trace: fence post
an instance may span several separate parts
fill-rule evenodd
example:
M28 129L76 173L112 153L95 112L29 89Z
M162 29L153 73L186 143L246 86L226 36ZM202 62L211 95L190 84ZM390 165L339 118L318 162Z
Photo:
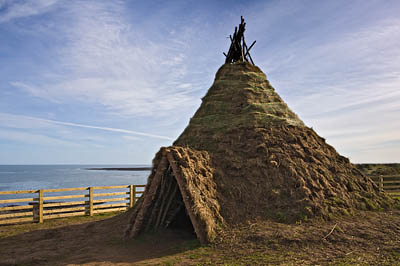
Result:
M383 176L381 175L379 175L379 186L380 192L383 192L384 190Z
M38 215L39 223L43 223L43 191L41 188L38 193L39 193L39 197L38 210Z
M93 187L89 187L89 215L92 216L93 216Z
M132 185L130 185L130 208L132 208L135 203L136 190L136 186Z

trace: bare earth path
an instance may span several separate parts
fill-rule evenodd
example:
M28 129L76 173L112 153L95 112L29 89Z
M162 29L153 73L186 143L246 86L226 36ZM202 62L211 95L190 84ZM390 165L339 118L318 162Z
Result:
M170 231L144 236L136 240L122 240L121 235L128 217L124 214L100 221L82 223L72 225L78 221L60 220L47 226L53 229L44 229L47 225L30 225L31 228L41 229L23 233L22 226L0 226L0 265L195 265L388 265L400 265L400 211L391 212L362 212L355 217L339 217L327 222L317 221L291 225L273 222L251 222L232 228L213 246L201 247L190 233Z

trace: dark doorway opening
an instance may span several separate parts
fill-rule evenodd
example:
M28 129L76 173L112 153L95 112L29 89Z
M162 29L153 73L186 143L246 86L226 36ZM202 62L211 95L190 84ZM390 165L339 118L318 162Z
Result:
M188 233L193 234L195 237L195 231L189 216L186 211L186 209L183 205L175 216L171 222L168 227L171 229L176 230L184 231Z
M155 224L156 230L161 227L175 232L179 234L187 235L187 237L196 237L195 231L190 218L187 212L178 183L171 168L168 168L163 177L157 192L157 196L155 200L153 200L153 213L149 217L149 224Z

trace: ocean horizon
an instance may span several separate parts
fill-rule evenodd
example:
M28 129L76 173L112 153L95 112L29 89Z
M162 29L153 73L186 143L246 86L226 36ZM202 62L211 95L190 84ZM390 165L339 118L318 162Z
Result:
M100 186L129 185L141 185L146 184L148 175L150 174L150 170L139 171L97 170L89 170L86 168L132 168L151 167L151 165L145 164L0 164L0 191L28 190L39 189L70 188L77 187Z

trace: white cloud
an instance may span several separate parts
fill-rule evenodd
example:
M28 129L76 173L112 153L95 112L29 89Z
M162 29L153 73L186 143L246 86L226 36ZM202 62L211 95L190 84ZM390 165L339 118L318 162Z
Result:
M25 132L14 130L10 130L0 129L0 139L2 139L10 141L15 141L32 144L36 145L57 146L72 146L79 147L82 146L74 142L62 140L44 135L35 133Z
M387 15L390 4L384 5L374 1L367 3L351 3L346 1L306 4L284 2L265 2L248 6L248 40L257 39L257 44L252 50L255 61L266 72L272 84L288 104L308 125L313 127L342 153L358 161L365 159L367 149L375 150L369 161L379 161L385 153L394 155L398 146L386 144L396 142L396 135L400 130L400 121L397 117L400 110L400 51L397 47L400 42L400 20L394 15ZM1 19L9 21L15 18L39 14L57 6L57 12L52 13L51 26L39 27L42 21L38 20L24 32L36 32L40 27L40 37L47 30L52 38L57 35L61 38L48 45L57 53L51 55L43 54L43 58L52 58L51 64L41 64L39 74L29 80L29 73L14 79L11 84L30 95L61 104L85 105L83 109L101 106L107 113L125 117L134 122L137 116L144 116L162 132L173 123L183 125L180 121L186 114L190 114L198 104L200 95L193 99L192 94L199 94L208 88L219 64L223 62L221 51L227 49L227 36L238 21L236 15L216 21L204 21L204 14L200 14L196 22L174 24L174 30L161 27L159 21L169 21L157 13L149 18L146 13L137 18L134 9L127 15L123 1L76 1L72 0L46 6L46 1L21 1L17 3L38 3L35 12L31 11L5 13ZM15 128L29 127L33 121L40 126L51 126L84 128L119 132L124 139L135 139L138 134L113 127L103 127L41 119L21 122L7 121ZM3 5L12 1L0 1ZM201 40L215 40L208 43Z
M400 51L397 46L400 41L400 19L392 16L369 19L370 14L353 10L346 17L346 11L339 11L343 14L334 22L330 22L328 13L326 19L310 27L308 32L300 30L301 34L288 37L273 35L271 39L278 38L281 46L273 46L274 50L265 52L260 57L265 58L261 65L273 85L288 104L308 126L312 127L341 153L356 162L375 161L379 162L400 160L399 145L390 145L386 143L399 143L400 121L398 117L400 109ZM259 28L266 28L262 24ZM269 25L275 25L272 21Z
M183 90L188 84L181 79L186 75L185 55L179 50L186 45L175 41L153 42L140 29L130 25L126 20L126 16L120 2L102 2L94 1L80 2L70 1L64 7L70 18L60 29L60 34L64 34L66 38L65 45L59 49L57 56L54 60L58 62L60 69L47 69L42 77L57 77L44 79L34 84L17 80L10 84L24 90L34 96L60 103L72 101L78 101L84 104L99 104L104 106L112 113L123 115L165 116L167 111L192 107L196 100L189 95L189 91Z
M6 10L0 14L0 23L6 22L14 19L26 17L40 14L48 11L60 0L30 0L22 1L8 0L0 1L0 10L2 9Z

